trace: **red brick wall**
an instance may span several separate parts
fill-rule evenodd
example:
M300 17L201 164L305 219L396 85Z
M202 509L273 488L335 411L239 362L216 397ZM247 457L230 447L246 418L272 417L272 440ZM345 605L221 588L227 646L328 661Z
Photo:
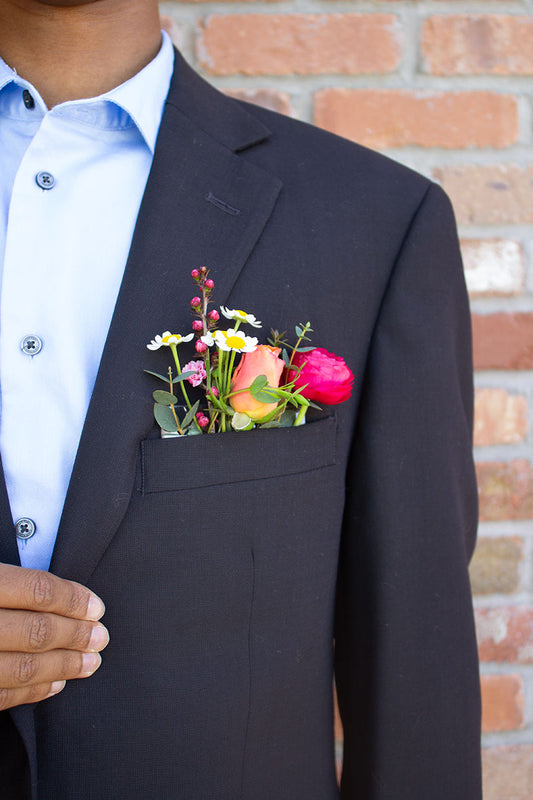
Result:
M229 93L311 122L385 152L440 182L452 198L459 224L474 321L476 378L476 454L479 476L481 521L479 545L471 568L476 607L483 686L484 770L485 800L533 800L533 464L531 420L533 401L533 34L532 0L285 0L210 0L171 0L161 5L165 24L188 60L216 85Z

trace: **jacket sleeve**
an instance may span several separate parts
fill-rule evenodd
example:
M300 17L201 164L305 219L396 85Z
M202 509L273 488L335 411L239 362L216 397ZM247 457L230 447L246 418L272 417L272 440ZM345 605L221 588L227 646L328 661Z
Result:
M344 730L344 764L341 791L342 800L480 800L480 705L477 653L467 566L476 540L477 496L471 449L472 411L472 366L470 318L454 219L449 200L438 186L431 184L412 220L390 276L373 333L347 477L347 502L341 550L337 597L335 654L337 691Z

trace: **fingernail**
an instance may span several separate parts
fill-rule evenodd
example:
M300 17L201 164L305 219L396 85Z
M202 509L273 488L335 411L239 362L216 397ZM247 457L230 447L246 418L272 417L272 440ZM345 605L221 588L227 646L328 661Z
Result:
M102 660L100 655L97 653L82 653L82 669L81 676L89 676L93 674L100 665Z
M108 644L109 640L109 635L107 629L103 625L99 624L93 627L90 639L88 649L92 651L98 651L104 648Z
M64 688L66 684L66 683L65 679L61 681L56 681L51 684L51 688L49 693L46 697L50 697L58 693Z
M87 619L96 621L100 619L105 612L105 607L103 603L100 598L95 595L91 595L88 605L87 614Z

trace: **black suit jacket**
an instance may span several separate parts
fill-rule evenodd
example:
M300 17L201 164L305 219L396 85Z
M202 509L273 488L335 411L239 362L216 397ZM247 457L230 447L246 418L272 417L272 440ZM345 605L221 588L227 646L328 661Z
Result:
M475 538L476 494L470 444L472 416L471 351L468 309L452 212L444 192L424 178L379 155L299 122L226 98L206 84L178 57L143 203L72 476L51 567L56 574L87 584L105 600L111 640L98 673L88 680L73 681L54 699L1 714L3 797L43 800L329 800L339 797L334 764L332 685L334 662L345 735L343 800L476 800L480 797L478 678L467 566ZM356 375L353 399L299 428L161 440L153 423L151 395L156 383L142 370L165 367L167 352L150 355L145 344L160 330L189 331L190 269L205 264L212 268L218 302L251 311L267 325L290 331L295 323L312 320L316 343L344 356ZM17 552L5 486L1 486L1 560L17 563Z

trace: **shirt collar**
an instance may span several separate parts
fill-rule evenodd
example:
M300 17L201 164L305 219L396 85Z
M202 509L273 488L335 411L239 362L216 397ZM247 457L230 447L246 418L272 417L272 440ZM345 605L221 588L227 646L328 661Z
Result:
M68 113L69 108L73 108L98 104L100 108L105 101L112 103L127 113L142 135L149 149L154 153L157 136L174 66L174 51L170 38L166 32L162 30L162 45L156 57L139 72L119 86L97 97L65 102L54 108ZM11 82L29 90L35 97L39 97L38 93L30 83L22 78L0 58L0 91ZM96 127L99 124L94 116Z

